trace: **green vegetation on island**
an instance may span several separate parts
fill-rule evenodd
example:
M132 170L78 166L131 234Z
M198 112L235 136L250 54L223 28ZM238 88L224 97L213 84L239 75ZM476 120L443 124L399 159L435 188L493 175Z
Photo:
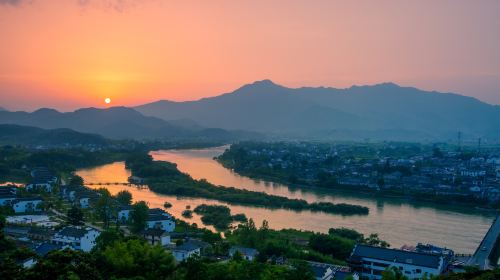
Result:
M196 180L178 170L175 164L169 162L159 161L153 161L152 157L145 153L136 153L127 157L126 162L126 166L131 170L133 175L143 178L151 190L158 193L189 197L199 197L217 200L233 204L272 208L277 209L287 209L299 211L303 210L318 211L334 214L347 215L366 215L370 212L367 207L342 203L335 204L327 202L309 203L307 201L299 199L291 199L284 197L229 187L216 186L204 180Z

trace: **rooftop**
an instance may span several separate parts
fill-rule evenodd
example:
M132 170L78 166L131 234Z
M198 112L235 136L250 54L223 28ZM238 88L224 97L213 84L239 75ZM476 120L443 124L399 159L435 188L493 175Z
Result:
M438 256L430 254L407 251L377 247L370 246L358 244L354 249L351 255L351 259L362 258L368 258L382 260L390 262L406 264L414 265L432 268L438 268L440 264L441 258Z
M241 253L242 255L247 256L254 256L258 254L258 252L257 250L253 248L249 248L237 246L234 246L230 248L229 252L232 254L233 254L237 251Z
M189 241L187 241L181 245L174 248L174 251L193 251L201 248L202 247L193 242Z

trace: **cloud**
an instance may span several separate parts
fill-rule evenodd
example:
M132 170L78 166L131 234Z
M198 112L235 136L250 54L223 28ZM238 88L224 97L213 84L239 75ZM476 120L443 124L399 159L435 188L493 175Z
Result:
M0 0L0 5L5 5L18 6L25 3L31 3L31 0Z
M77 4L84 8L89 7L101 9L106 10L111 10L119 12L123 12L140 4L143 2L152 1L150 0L76 0Z

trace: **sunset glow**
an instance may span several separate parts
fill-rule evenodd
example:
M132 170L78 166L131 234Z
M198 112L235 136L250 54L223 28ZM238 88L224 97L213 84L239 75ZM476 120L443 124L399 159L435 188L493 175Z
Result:
M131 106L160 99L191 100L231 91L244 84L263 79L269 79L289 87L314 86L348 87L354 84L372 84L389 81L425 89L457 92L500 105L500 36L497 29L500 24L499 1L483 1L479 4L468 1L441 2L419 1L408 3L397 1L315 1L314 5L307 1L219 1L215 4L207 1L181 1L177 3L151 0L101 1L36 0L32 1L1 1L0 9L0 102L11 109L35 109L35 104L67 110L88 106L98 106L103 96L120 97L118 105Z

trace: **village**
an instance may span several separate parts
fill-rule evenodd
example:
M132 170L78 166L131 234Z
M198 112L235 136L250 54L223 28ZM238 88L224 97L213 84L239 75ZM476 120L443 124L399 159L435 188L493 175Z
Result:
M82 178L72 175L67 178L60 178L44 166L30 170L31 182L25 185L3 184L0 188L0 204L7 222L3 229L4 235L18 246L34 251L37 255L19 262L23 267L29 269L51 252L65 249L87 252L91 252L99 242L99 236L112 228L121 232L126 236L135 236L154 246L159 246L172 254L177 263L182 263L191 258L206 258L216 262L226 262L235 258L251 261L260 261L287 266L288 262L284 255L272 255L264 259L260 258L258 249L231 242L223 243L223 250L220 249L220 235L176 219L164 209L156 208L149 209L146 203L142 202L132 204L132 196L125 191L112 197L104 188L96 190L85 187ZM452 271L463 271L469 257L457 255L450 249L429 245L419 244L399 249L390 249L386 244L378 242L374 243L361 242L357 243L340 264L306 260L316 279L328 280L335 279L381 279L384 270L390 267L397 267L401 273L410 279L419 279L427 275L438 275ZM305 240L296 240L297 243L306 243L311 241ZM349 230L339 230L340 235L344 232L350 233ZM141 178L130 178L135 181ZM168 202L164 206L168 210Z
M277 143L257 142L246 142L233 145L222 155L218 157L219 162L241 174L260 179L268 179L299 186L316 187L374 193L378 195L408 197L414 199L469 203L482 206L491 205L493 209L500 202L500 150L494 147L489 149L478 146L459 147L452 145L437 146L407 143L349 144L332 144L308 142L281 142Z

